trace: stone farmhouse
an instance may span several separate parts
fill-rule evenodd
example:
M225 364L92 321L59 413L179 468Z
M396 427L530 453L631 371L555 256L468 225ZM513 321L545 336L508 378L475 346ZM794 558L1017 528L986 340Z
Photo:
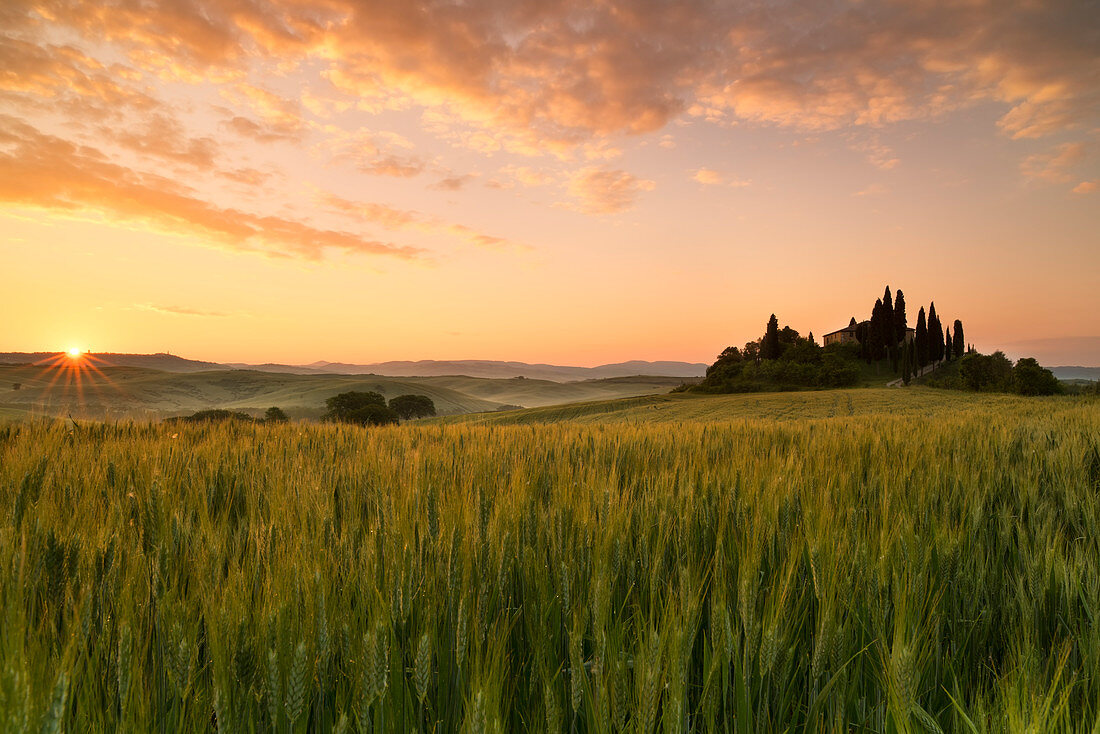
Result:
M861 327L865 330L870 327L870 321L867 320L857 323L853 316L848 327L825 334L823 338L823 345L827 346L834 343L858 343L857 332ZM915 338L915 329L911 327L906 329L905 342L910 344Z

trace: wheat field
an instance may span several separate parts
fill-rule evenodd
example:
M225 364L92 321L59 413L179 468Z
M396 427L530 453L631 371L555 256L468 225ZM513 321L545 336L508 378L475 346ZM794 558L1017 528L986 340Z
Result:
M371 430L320 425L188 426L28 423L0 426L0 731L149 732L763 732L808 731L943 732L1098 731L1100 721L1100 403L1083 399L932 401L918 408L866 391L881 407L818 417L721 418L537 423L533 425L415 424ZM848 405L843 391L819 397Z

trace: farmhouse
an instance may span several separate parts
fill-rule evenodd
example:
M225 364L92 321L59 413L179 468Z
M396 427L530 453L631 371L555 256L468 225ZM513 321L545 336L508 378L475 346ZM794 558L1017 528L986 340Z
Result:
M825 334L823 338L823 345L827 346L834 343L859 343L857 333L861 330L869 329L871 321L867 320L857 323L853 316L848 327ZM905 342L908 343L912 342L915 337L915 329L910 327L906 329Z

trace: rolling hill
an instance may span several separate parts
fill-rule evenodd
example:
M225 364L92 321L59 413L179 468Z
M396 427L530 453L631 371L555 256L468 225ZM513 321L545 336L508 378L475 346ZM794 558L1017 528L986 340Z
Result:
M158 419L215 407L261 414L269 406L280 406L293 418L317 418L323 413L325 398L349 390L376 391L388 398L407 393L428 395L441 415L491 411L520 406L533 407L668 392L684 380L668 377L643 377L565 382L519 378L495 379L459 376L443 377L388 377L373 375L310 374L275 373L252 370L214 370L170 372L139 367L103 366L78 373L32 365L0 365L0 417L13 418L41 415L83 417L97 419Z

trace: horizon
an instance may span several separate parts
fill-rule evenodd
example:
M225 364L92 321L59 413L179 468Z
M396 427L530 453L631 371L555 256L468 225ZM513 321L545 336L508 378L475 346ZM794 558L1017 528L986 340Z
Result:
M20 312L0 326L0 342L137 353L174 352L205 361L304 365L322 358L354 364L478 355L476 359L587 366L634 360L711 363L723 348L759 338L769 315L816 339L866 315L885 284L905 291L911 326L931 301L947 322L960 318L974 347L1060 366L1100 366L1100 121L1100 63L1089 5L861 4L837 8L786 0L768 10L700 4L430 2L374 5L333 0L239 6L219 0L143 7L123 1L93 6L61 0L26 0L0 11L6 70L0 74L0 236L7 296Z
M60 349L0 350L0 354L11 353L62 355L78 351L78 356L115 355L124 356L163 356L218 365L242 365L248 367L279 366L307 368L316 365L330 365L369 366L390 363L420 363L479 362L516 363L537 366L565 367L589 369L633 362L695 364L710 365L715 359L696 360L667 358L642 359L638 358L626 358L603 362L576 363L539 361L513 358L492 359L476 357L442 358L415 358L359 361L316 359L305 362L249 361L238 359L213 359L171 351L129 351L101 350L74 346ZM1058 343L1030 349L1023 345L1010 346L1006 348L990 348L990 352L1001 351L1013 362L1026 357L1032 357L1048 368L1067 368L1078 367L1090 369L1100 369L1100 337L1090 337L1087 349L1093 349L1094 355L1091 360L1073 361L1058 358L1068 354L1059 346L1062 340L1038 340ZM1077 348L1073 353L1086 353ZM815 339L820 345L820 340L815 334Z

